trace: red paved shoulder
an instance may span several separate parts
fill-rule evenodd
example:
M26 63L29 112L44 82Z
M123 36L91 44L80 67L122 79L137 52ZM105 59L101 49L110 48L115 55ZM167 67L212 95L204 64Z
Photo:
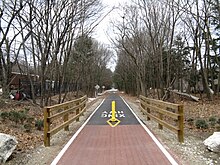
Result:
M160 164L167 165L171 164L162 152L157 146L146 132L141 125L126 125L118 126L114 128L107 126L94 126L90 125L85 127L75 140L70 146L58 163L64 165L114 165L136 165L134 164L143 165L155 165Z

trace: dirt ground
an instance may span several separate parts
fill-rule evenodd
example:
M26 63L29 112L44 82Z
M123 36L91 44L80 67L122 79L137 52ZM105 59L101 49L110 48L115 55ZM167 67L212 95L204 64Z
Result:
M184 143L179 143L175 134L166 129L160 130L158 129L158 125L153 121L147 121L145 116L140 112L138 105L138 98L121 94L139 117L153 132L160 140L183 165L211 165L220 164L220 153L214 153L207 150L203 144L203 141L215 131L219 131L220 123L217 122L220 118L220 99L215 97L213 101L204 100L206 99L195 102L176 96L174 102L183 104L184 106L185 125L184 132L185 134L184 139ZM29 101L22 101L4 100L0 101L0 112L19 111L27 111L26 115L35 119L31 123L31 130L30 132L24 127L25 123L15 123L14 121L4 120L0 117L0 132L12 135L16 137L19 143L16 149L6 164L10 165L23 164L35 164L37 165L50 164L65 144L100 103L103 97L100 97L89 107L84 116L80 117L80 122L74 122L70 127L70 132L62 131L52 137L51 147L43 147L43 130L38 130L35 122L38 121L43 120L43 110L38 106L34 105ZM208 128L204 129L198 129L195 124L198 119L203 119L208 123ZM212 117L216 118L216 123L211 125L209 120Z

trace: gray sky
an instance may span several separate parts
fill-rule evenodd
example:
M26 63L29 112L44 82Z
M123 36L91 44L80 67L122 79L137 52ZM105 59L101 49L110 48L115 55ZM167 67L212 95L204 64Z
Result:
M114 9L108 16L106 16L98 26L94 34L94 38L95 38L100 42L107 44L111 44L110 43L108 35L112 36L113 34L113 30L111 26L110 21L116 19L118 17L120 17L119 14L120 11L118 9ZM123 3L130 1L128 0L102 0L103 5L109 7L106 7L105 12L106 13L107 13L114 7L120 6L118 5L121 4L125 4Z
M119 13L122 12L118 9L114 9L110 14L107 15L97 27L93 36L93 37L101 43L105 44L110 47L112 47L111 44L109 36L112 38L114 38L114 35L112 25L110 24L111 20L114 20L120 17ZM104 13L108 13L113 7L123 6L120 4L126 4L124 3L131 1L129 0L102 0L103 5L106 6L107 6ZM114 54L108 63L108 67L113 71L115 70L116 63L116 59L117 59L115 51L112 48L112 50Z

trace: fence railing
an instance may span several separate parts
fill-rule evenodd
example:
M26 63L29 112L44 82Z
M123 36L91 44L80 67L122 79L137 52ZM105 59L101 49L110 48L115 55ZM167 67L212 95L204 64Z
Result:
M69 129L69 125L74 121L79 121L79 117L81 116L86 109L87 96L84 96L80 98L60 104L55 105L53 106L49 106L44 108L44 145L46 146L50 146L50 142L51 136L63 129L66 131L70 130Z
M146 115L147 115L147 120L154 119L158 124L159 129L163 129L163 126L176 133L177 133L179 143L180 142L184 142L184 120L183 105L166 102L159 100L152 99L144 97L145 96L140 96L140 107L142 112Z

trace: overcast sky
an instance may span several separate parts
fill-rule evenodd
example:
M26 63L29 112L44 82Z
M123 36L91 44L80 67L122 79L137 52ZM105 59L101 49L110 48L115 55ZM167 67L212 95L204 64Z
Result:
M120 14L120 10L118 9L114 9L111 13L106 16L98 26L96 29L94 34L93 37L101 43L105 44L110 47L112 47L109 36L112 38L114 38L113 35L114 37L113 29L110 23L112 19L113 20L114 20L120 17L119 12ZM107 6L104 13L108 13L113 7L117 7L120 6L120 7L127 2L131 1L129 0L102 0L103 5L106 6ZM108 63L108 66L113 72L115 69L117 56L116 58L116 53L112 48L112 50L114 54Z
M121 12L117 9L114 9L111 13L106 16L98 26L94 34L94 38L98 40L98 41L106 44L110 44L109 38L108 35L113 35L113 30L110 24L110 21L118 17L120 17L118 13ZM107 6L104 13L106 14L107 13L114 7L116 7L120 5L118 4L123 4L127 1L128 2L129 0L101 0L104 6Z

